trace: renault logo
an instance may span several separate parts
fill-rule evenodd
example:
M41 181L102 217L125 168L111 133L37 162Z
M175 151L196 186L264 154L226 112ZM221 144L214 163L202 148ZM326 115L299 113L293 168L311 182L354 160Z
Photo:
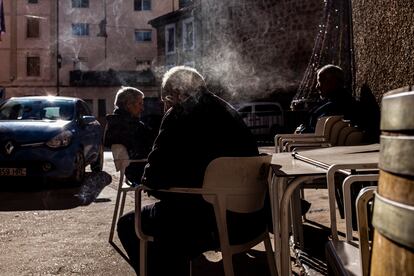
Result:
M14 148L13 143L10 141L8 141L5 145L5 149L7 154L11 154Z

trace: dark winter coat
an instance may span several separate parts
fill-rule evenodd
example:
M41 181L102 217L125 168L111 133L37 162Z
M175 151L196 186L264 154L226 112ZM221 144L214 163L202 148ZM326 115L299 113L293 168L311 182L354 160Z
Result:
M171 108L165 115L160 126L160 130L149 155L142 182L147 186L154 189L167 189L171 187L201 187L206 167L214 158L226 156L258 156L258 150L255 139L237 112L226 102L208 91L203 89L182 103ZM160 224L152 234L160 239L181 239L180 247L188 247L189 252L197 252L207 245L211 237L216 236L211 242L217 242L216 225L212 206L197 195L182 195L155 192L151 194L160 199L151 210L152 218ZM258 232L263 230L266 212L266 208L253 214L240 214L229 212L229 230L231 242L238 242L254 237Z
M320 104L309 111L309 115L307 123L303 125L302 129L299 130L300 133L313 133L315 130L316 124L319 118L326 116L343 115L345 120L350 120L353 125L359 125L360 115L359 106L356 101L348 91L344 90L331 93L332 96L322 101Z
M105 133L104 144L105 146L109 147L113 144L121 144L125 146L131 159L146 159L151 149L154 137L150 130L137 118L132 117L128 112L120 109L116 109L113 114L106 116L107 122L107 128ZM129 180L136 182L140 182L145 164L136 163L129 166L126 170L126 175Z
M175 106L166 113L161 124L160 129L152 150L148 158L148 164L145 169L144 182L148 187L156 189L165 189L173 186L178 187L201 187L206 167L214 158L225 156L252 156L259 155L255 139L237 112L228 103L206 90L198 92L183 103Z

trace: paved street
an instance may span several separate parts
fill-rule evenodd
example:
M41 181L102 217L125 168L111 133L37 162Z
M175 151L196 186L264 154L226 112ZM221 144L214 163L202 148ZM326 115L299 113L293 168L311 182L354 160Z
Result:
M82 186L78 188L65 187L61 188L55 187L34 188L24 183L16 187L14 182L4 183L2 180L0 196L0 218L1 222L0 237L0 275L134 275L133 271L108 242L108 236L116 194L115 185L118 179L114 171L112 160L108 159L110 155L105 154L105 161L104 172L98 173L89 172ZM132 199L128 197L126 211L132 208ZM26 192L22 189L30 191Z
M0 275L134 275L133 271L125 261L113 248L108 242L108 237L116 195L115 187L118 182L118 176L115 171L110 153L106 151L104 172L98 173L88 172L87 177L82 186L78 188L68 187L53 187L33 188L30 183L16 185L15 182L1 183L0 200L0 253ZM239 275L267 275L266 260L263 250L259 245L258 251L253 251L248 255L235 257L236 267L240 268ZM219 254L209 252L195 261L193 265L195 275L222 275L222 265ZM326 193L322 190L310 194L310 198L314 203L308 217L313 218L321 218L321 214L326 214L327 206L317 202L326 200ZM133 209L133 199L132 194L127 198L126 211ZM147 199L146 204L151 200Z

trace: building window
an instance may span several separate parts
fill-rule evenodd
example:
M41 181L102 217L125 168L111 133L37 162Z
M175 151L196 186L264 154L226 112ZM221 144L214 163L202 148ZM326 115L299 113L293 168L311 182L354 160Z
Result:
M37 4L38 2L38 0L28 0L28 3L31 4Z
M189 18L185 20L184 20L182 24L183 24L183 48L186 50L190 50L194 49L194 29L193 18Z
M175 25L173 24L169 25L168 24L165 28L165 43L166 53L169 54L175 53Z
M72 0L72 8L88 8L89 6L89 0Z
M27 57L27 76L31 76L36 77L40 76L40 57L36 57L32 56L33 57Z
M152 31L150 30L135 30L135 41L140 42L151 42L152 40Z
M134 10L137 11L151 10L151 0L134 0Z
M104 99L98 99L98 117L105 117L106 115L106 100Z
M26 37L29 38L39 38L40 32L40 22L38 18L27 17L27 28Z
M72 26L72 34L76 36L88 36L89 34L89 24L85 23L73 23Z

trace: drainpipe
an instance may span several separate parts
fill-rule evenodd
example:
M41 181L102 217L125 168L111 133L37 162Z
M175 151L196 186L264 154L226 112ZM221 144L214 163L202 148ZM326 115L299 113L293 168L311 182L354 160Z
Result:
M10 11L10 27L8 31L9 32L10 32L10 66L10 82L13 82L17 77L17 24L17 1L10 1L11 8Z
M355 56L355 52L353 40L354 39L353 32L353 17L352 0L348 0L348 5L349 19L348 23L349 27L349 35L350 55L350 60L351 86L352 92L355 97L356 89L356 77Z

